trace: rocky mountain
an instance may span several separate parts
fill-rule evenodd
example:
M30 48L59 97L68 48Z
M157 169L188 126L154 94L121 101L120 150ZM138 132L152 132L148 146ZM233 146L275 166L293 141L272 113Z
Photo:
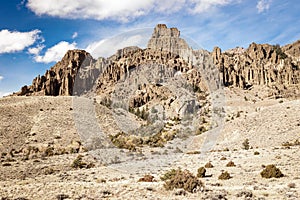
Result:
M72 50L68 51L61 61L54 65L51 69L46 71L45 75L36 77L31 86L24 86L16 95L49 95L53 96L62 95L79 95L93 90L99 94L106 90L111 90L115 83L122 79L128 77L131 71L146 65L161 64L163 72L167 68L173 77L176 72L190 72L186 74L193 88L207 89L201 82L201 75L207 72L208 62L202 59L212 59L215 66L210 66L210 71L219 70L221 83L225 86L232 86L246 89L254 85L265 85L281 89L285 87L299 85L300 79L300 74L299 41L292 44L281 47L279 45L259 44L252 43L247 49L238 48L223 52L217 47L210 53L203 50L192 50L184 40L180 36L180 31L176 28L168 28L163 24L158 24L154 29L152 36L149 41L147 49L141 49L137 47L128 47L120 50L107 59L103 58L96 60L88 53L83 50ZM202 72L200 73L191 70L201 64ZM212 79L211 75L206 75L207 79ZM152 97L143 97L147 99Z
M283 86L296 85L300 83L300 78L299 61L295 60L295 57L287 52L287 48L282 49L279 45L259 44L251 43L249 48L242 52L233 52L231 53L227 52L221 53L221 49L217 47L213 49L212 55L214 59L214 63L219 67L222 76L223 82L225 86L233 86L243 88L248 88L253 85Z

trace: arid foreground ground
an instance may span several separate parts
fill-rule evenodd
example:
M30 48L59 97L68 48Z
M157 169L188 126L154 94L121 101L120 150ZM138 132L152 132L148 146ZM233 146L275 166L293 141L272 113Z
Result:
M255 88L249 91L233 88L226 88L226 109L225 125L217 139L216 144L211 151L204 155L199 152L206 137L212 130L188 139L185 147L176 146L176 139L171 141L163 148L143 148L137 153L132 153L127 150L118 149L130 159L108 155L103 159L96 159L93 152L87 151L77 132L74 120L72 97L9 97L0 99L0 151L1 155L0 168L0 198L5 199L277 199L300 199L300 193L300 145L296 140L300 141L300 99L276 99L267 95L263 88ZM198 179L205 184L194 193L185 192L181 189L169 190L164 189L164 182L159 178L170 169L186 169L196 175L198 169L210 161L213 167L206 169L206 176ZM268 164L275 164L285 176L279 178L262 178L260 173ZM103 114L106 110L104 106L98 106L96 113L99 121L107 120L103 128L109 129L112 124L107 116ZM229 180L218 180L219 175L224 171L228 171L231 177ZM142 182L138 180L147 174L154 176L153 182ZM249 150L244 149L244 141L249 139ZM231 167L225 166L231 161L235 164Z

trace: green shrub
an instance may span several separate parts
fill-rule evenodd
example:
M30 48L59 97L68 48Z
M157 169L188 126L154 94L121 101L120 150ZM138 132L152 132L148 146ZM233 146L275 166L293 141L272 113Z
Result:
M136 151L136 144L133 144L135 143L129 141L129 136L123 132L121 132L115 135L114 136L110 135L110 139L111 141L116 147L124 149L127 149L131 151Z
M163 181L167 181L165 180L171 179L175 176L178 170L179 170L181 169L175 170L176 169L172 169L168 171L162 176L159 178Z
M165 132L161 131L151 136L139 136L127 134L123 132L121 132L115 135L111 135L109 136L112 143L117 147L123 149L127 149L131 151L136 151L138 146L139 147L146 145L152 147L164 147L164 144L171 140L175 138L177 132L175 131L169 132Z
M267 165L264 170L260 173L263 178L279 178L284 176L280 170L281 169L279 169L274 165Z

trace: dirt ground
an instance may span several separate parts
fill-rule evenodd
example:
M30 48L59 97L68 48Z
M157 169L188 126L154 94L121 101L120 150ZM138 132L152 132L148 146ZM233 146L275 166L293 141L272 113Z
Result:
M294 141L300 140L300 99L276 99L267 95L263 88L255 88L250 91L233 88L225 88L226 98L224 125L221 129L212 129L200 135L190 137L183 142L178 139L172 140L162 148L144 148L139 152L132 153L127 150L113 148L103 152L99 150L88 151L84 143L90 138L84 138L78 134L78 121L74 120L74 110L73 97L8 97L0 99L0 198L5 199L275 199L300 199L300 144ZM185 192L179 189L169 191L164 188L164 183L160 178L167 170L180 168L189 170L196 176L198 167L202 167L210 161L214 167L206 169L206 177L200 179L204 184L204 188L195 193ZM108 111L103 108L94 112L98 121L103 123L100 128L110 131L116 125L108 115ZM283 177L267 179L261 177L260 172L269 164L275 164L284 175ZM201 149L208 136L216 134L216 140L208 152L203 152ZM138 182L146 173L155 177L153 182ZM228 171L232 177L228 180L219 180L218 176L224 171ZM244 149L243 144L247 138L249 142L249 150ZM230 160L236 165L232 167L225 167ZM82 166L76 166L76 158Z

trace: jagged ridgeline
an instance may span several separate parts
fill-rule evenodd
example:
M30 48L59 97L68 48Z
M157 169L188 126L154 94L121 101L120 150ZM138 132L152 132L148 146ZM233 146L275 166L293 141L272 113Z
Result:
M193 60L195 60L195 55L202 58L205 56L210 57L209 52L205 51L192 51L188 44L180 37L180 33L177 28L169 28L165 25L159 23L155 28L151 38L148 43L148 49L143 49L136 47L128 47L118 50L115 54L108 58L102 58L94 59L89 53L82 50L69 50L65 55L62 60L46 71L45 75L36 77L33 81L32 85L22 87L21 91L14 95L36 96L43 95L55 96L62 95L80 95L92 91L98 94L112 86L122 78L127 77L131 70L144 65L162 65L161 72L165 72L165 67L167 70L171 69L172 77L177 72L186 72L192 68ZM192 74L189 80L196 89L200 89L200 73ZM159 74L162 77L169 74Z
M148 48L143 50L137 47L128 47L120 50L114 55L106 59L105 58L93 59L91 55L83 50L71 50L66 53L62 60L46 71L45 75L36 77L30 86L23 86L20 92L15 93L15 95L49 95L53 96L64 95L72 95L76 93L81 94L97 88L103 88L105 84L112 83L119 80L123 74L135 67L151 60L156 62L167 63L171 65L177 70L184 71L190 62L187 58L183 60L187 63L180 62L178 55L183 55L183 50L188 50L189 47L185 41L180 38L180 32L175 28L168 29L165 25L160 24L155 27L153 35L148 44ZM281 47L279 45L259 44L251 43L248 49L238 48L226 51L222 53L220 48L216 47L212 53L204 52L213 58L215 64L220 72L220 77L224 86L233 86L247 89L253 85L266 85L281 90L286 87L299 85L300 73L299 67L300 63L300 41ZM74 84L76 84L77 91L73 92ZM99 79L99 75L103 73L108 76L102 75L102 79ZM76 76L80 70L80 76ZM170 63L172 58L174 62ZM98 84L95 86L96 80Z

